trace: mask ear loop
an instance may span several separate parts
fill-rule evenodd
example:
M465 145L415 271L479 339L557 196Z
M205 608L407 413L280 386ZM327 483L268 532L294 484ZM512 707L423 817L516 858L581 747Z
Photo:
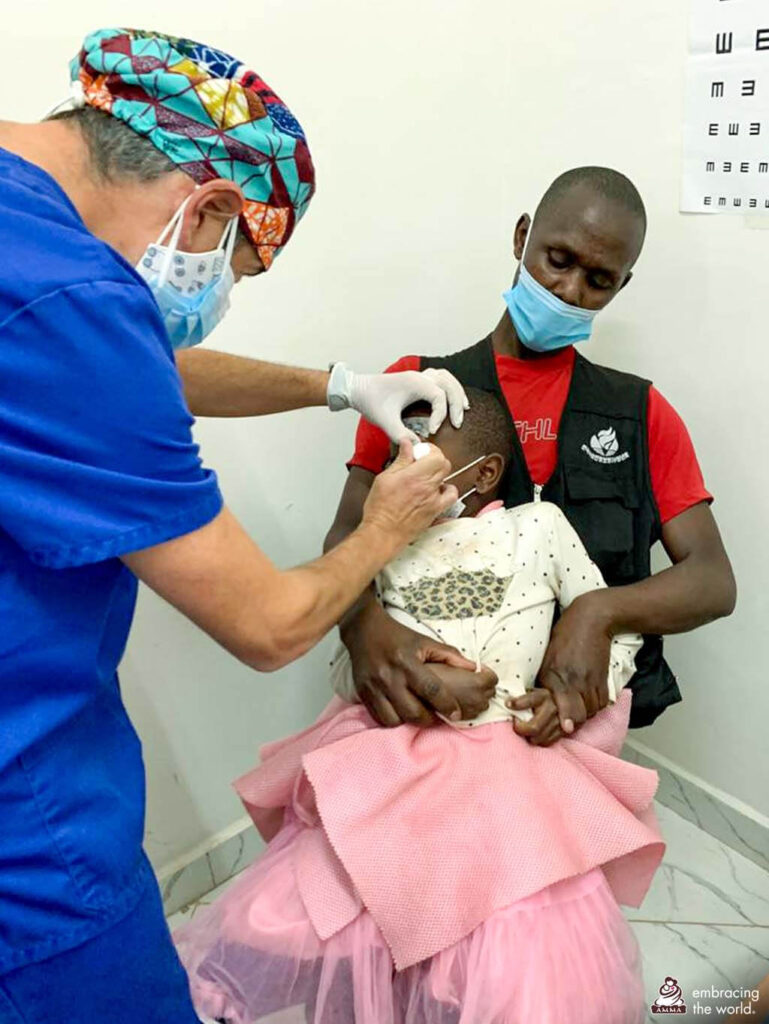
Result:
M161 246L168 232L173 228L173 232L169 241L164 258L159 277L158 285L162 287L167 281L170 271L172 259L177 249L183 223L183 213L194 192L183 201L183 202L159 235L155 244ZM225 266L230 266L237 236L238 215L235 215L225 227L220 239L219 248L229 231L225 245Z
M229 229L230 233L225 246L225 253L226 265L230 266L236 242L238 229L239 215L235 215L231 220L225 232Z
M238 231L239 215L235 215L230 222L225 228L220 241L220 247L224 241L224 266L223 273L226 273L227 268L231 268L235 245Z
M479 457L457 470L453 472L443 480L444 484L448 482L468 469L476 465L485 459L488 455L484 455Z
M173 228L172 234L168 244L159 275L158 286L162 287L167 281L170 271L172 259L177 249L183 223L183 214L192 194L186 198L161 232L155 244L161 246L168 232Z
M533 219L530 221L525 240L521 258L519 264L519 272L526 270L524 261L526 256L531 238L533 226ZM529 275L529 271L525 272Z
M71 83L70 90L70 95L50 109L41 120L48 120L61 111L81 109L86 105L84 91L82 83L77 79Z

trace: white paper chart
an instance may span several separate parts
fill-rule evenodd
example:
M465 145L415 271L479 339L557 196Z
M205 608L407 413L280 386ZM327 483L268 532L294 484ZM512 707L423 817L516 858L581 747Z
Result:
M740 213L769 213L769 0L691 0L692 6L688 63L681 206L683 212Z

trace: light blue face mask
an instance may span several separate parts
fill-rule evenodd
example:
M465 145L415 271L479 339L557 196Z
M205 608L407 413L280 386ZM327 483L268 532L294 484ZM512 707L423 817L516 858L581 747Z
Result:
M185 201L156 241L148 246L136 269L150 287L160 310L172 346L175 350L200 344L221 321L228 309L234 280L231 263L237 232L238 220L235 216L225 228L218 249L195 254L177 250L182 224ZM168 246L162 243L169 231L173 231Z
M519 338L526 347L539 353L555 351L589 338L594 317L598 311L585 309L566 303L540 284L525 268L522 258L518 280L512 288L502 294Z

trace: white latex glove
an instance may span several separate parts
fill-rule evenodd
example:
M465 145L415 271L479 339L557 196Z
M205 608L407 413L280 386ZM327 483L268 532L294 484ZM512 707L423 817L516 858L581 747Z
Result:
M396 443L406 439L416 442L420 440L402 421L402 411L414 402L425 401L431 404L429 427L430 436L436 433L448 414L453 427L459 428L469 404L461 384L445 369L432 369L384 374L356 374L341 363L336 363L331 373L328 386L328 405L334 411L350 407L380 428Z

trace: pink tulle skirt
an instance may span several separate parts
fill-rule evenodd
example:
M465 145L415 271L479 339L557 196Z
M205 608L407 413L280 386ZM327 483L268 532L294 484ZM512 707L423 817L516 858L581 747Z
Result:
M611 708L581 729L581 735L545 750L531 746L505 725L486 726L472 734L446 728L378 730L363 709L337 704L311 729L265 749L261 766L237 784L242 797L270 845L213 906L203 908L175 936L199 1013L235 1024L552 1024L640 1024L644 1017L639 949L618 905L618 892L641 898L664 851L650 805L657 779L616 757L626 725L628 706Z
M201 908L193 920L174 935L189 975L194 1002L199 1014L237 1024L257 1024L274 1019L282 1024L640 1024L644 1019L642 979L638 947L600 869L556 884L496 913L461 941L426 961L395 973L388 947L370 914L364 910L348 925L325 942L317 937L297 889L291 851L303 826L293 821L282 830L265 853L213 906Z

